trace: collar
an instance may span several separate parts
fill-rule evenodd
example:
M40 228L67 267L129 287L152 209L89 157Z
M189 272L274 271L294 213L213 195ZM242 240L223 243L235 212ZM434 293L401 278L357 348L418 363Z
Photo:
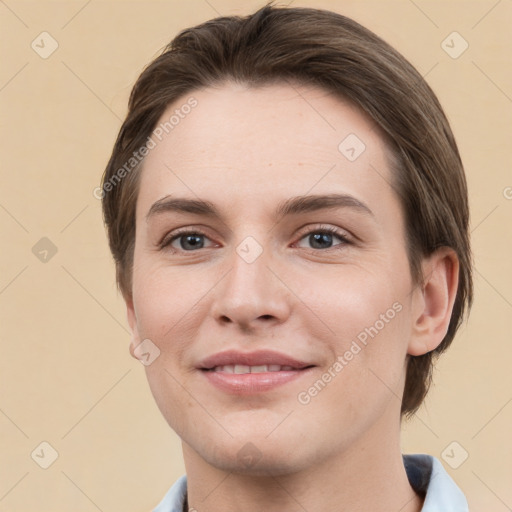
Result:
M453 480L448 474L439 460L431 455L423 454L408 454L402 456L407 475L411 486L419 493L425 493L425 499L421 512L438 512L442 510L444 512L468 512L468 505L465 496Z
M423 454L408 454L402 456L408 479L412 487L421 494L425 494L424 504L421 512L468 512L468 506L465 496L448 474L439 460L431 455ZM184 474L173 485L153 512L182 512L187 490L187 478Z

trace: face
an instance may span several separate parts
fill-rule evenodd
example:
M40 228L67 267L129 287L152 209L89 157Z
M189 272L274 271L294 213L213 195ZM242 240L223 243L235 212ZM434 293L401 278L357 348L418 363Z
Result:
M382 436L398 429L406 360L414 315L402 209L393 187L387 149L376 127L360 111L319 89L276 84L257 89L226 83L222 87L203 89L190 94L198 102L147 155L141 176L137 207L133 278L133 300L128 302L128 318L133 331L132 350L144 341L145 352L158 356L145 367L150 387L163 416L184 442L184 447L207 463L226 470L277 474L307 468L333 455L382 443ZM175 110L187 102L187 96L169 107L160 121L168 121Z

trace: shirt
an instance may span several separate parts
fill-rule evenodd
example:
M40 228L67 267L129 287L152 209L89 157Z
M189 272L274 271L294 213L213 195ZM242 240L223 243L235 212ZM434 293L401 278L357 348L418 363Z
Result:
M465 496L448 474L438 459L430 455L424 454L408 454L402 455L405 469L411 486L421 494L425 492L425 497L422 512L469 512ZM153 512L182 512L187 490L187 477L183 474L169 490Z

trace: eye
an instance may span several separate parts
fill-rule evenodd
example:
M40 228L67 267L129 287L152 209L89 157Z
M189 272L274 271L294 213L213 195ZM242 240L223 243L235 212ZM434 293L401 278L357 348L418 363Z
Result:
M188 252L192 252L196 249L201 249L205 248L204 239L208 239L206 235L200 231L196 230L182 230L184 231L174 232L170 237L165 237L159 245L161 249L170 247L175 250Z
M307 240L311 245L310 249L319 250L327 250L332 249L338 246L344 246L352 243L345 233L336 228L329 226L323 226L311 229L301 236L300 241ZM210 247L215 245L205 246L205 240L209 240L206 234L199 230L183 229L185 230L172 233L161 241L159 245L160 249L168 248L174 251L193 252L196 250ZM333 239L337 239L341 242L333 245Z
M302 236L300 240L306 239L311 245L311 249L328 250L332 248L333 239L336 238L342 242L334 245L334 247L339 245L343 246L351 243L345 233L333 227L326 226L318 228L311 229Z

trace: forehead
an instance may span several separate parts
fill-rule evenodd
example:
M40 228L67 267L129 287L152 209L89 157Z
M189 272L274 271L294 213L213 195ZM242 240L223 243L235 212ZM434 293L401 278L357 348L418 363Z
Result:
M278 84L255 88L229 82L219 86L196 90L176 101L166 109L152 135L154 147L145 158L140 184L138 208L147 210L149 204L168 194L172 193L215 200L217 194L224 202L227 192L233 202L247 203L250 198L266 201L292 195L336 192L375 195L391 182L387 148L379 130L369 117L353 106L321 88L286 84Z

